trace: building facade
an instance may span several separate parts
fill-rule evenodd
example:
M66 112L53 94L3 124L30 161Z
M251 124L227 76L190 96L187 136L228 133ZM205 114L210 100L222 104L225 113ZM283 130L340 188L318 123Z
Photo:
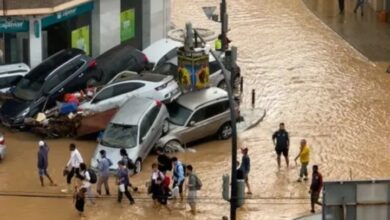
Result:
M8 64L22 62L26 63L33 67L37 65L44 59L62 49L69 48L78 48L84 50L86 54L95 57L109 49L121 43L129 44L139 49L143 49L153 42L166 36L170 23L170 0L20 0L16 1L4 0L0 7L1 12L0 23L0 62ZM28 8L22 7L28 5Z

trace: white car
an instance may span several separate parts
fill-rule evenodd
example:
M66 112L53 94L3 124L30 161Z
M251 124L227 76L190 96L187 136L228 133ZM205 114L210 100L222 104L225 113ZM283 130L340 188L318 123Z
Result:
M79 107L82 111L102 112L122 106L131 96L139 96L161 101L166 102L170 102L181 96L181 91L177 83L172 76L163 75L144 72L139 74L131 71L124 71L115 76L110 82L93 96L92 99L86 102L82 103Z
M6 150L5 139L3 135L3 134L0 133L0 161L4 159L5 158Z
M96 170L97 166L97 160L100 159L99 153L102 149L106 151L106 156L114 163L109 169L114 170L118 169L117 162L121 160L120 149L123 148L127 151L129 157L135 164L135 172L138 173L142 170L142 161L146 158L161 136L169 131L169 125L168 121L169 115L165 106L163 103L151 99L139 97L132 97L124 104L111 120L104 133L99 143L91 160L91 167Z
M153 72L166 75L172 75L176 76L178 68L177 49L183 46L183 43L170 39L162 39L152 44L148 47L143 50L143 53L149 58L149 62L154 63ZM209 52L209 71L210 73L209 78L210 86L218 87L226 90L226 84L224 80L224 76L220 66L213 55ZM240 80L240 67L237 65L233 72L234 80L232 82L233 88L239 88ZM221 60L224 60L225 54L218 51L214 52L219 56ZM228 70L228 77L230 81L232 73Z
M0 92L6 92L10 89L9 88L13 86L30 71L30 67L23 63L18 64L0 65Z

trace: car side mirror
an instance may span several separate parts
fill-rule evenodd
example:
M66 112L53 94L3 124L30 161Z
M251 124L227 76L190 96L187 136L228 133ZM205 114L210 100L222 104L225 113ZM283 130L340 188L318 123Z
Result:
M146 140L146 136L145 136L141 138L141 143L145 141Z
M195 126L196 122L195 121L191 121L189 124L190 128L191 127Z

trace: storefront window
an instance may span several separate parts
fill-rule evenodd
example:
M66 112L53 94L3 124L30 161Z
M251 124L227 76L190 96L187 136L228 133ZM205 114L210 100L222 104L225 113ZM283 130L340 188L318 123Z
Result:
M127 43L137 48L142 48L142 0L121 0L121 4L120 25L120 39L122 43Z
M46 58L50 56L63 49L73 48L77 48L85 51L86 55L91 55L91 11L93 8L93 3L86 3L86 4L50 15L42 19L43 34L43 57Z

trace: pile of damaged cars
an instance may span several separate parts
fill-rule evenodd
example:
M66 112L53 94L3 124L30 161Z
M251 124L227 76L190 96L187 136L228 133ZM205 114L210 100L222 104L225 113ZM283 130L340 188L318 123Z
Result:
M8 93L11 98L5 99L0 111L0 121L6 127L31 131L45 138L68 137L95 137L99 134L98 143L91 161L91 167L96 169L100 151L105 150L112 161L120 161L120 149L125 149L135 166L134 173L139 173L142 169L142 161L157 147L161 147L167 152L173 152L190 143L207 137L214 136L219 139L229 139L232 133L228 94L221 69L214 58L210 59L209 69L210 73L210 84L205 89L184 92L177 80L178 64L177 50L183 43L162 39L142 52L128 45L120 45L109 50L96 58L91 58L80 49L68 49L57 52L13 82L9 86ZM229 76L233 88L240 79L240 70L238 66ZM235 111L239 115L239 107L237 103ZM111 169L115 170L117 165L113 163Z

